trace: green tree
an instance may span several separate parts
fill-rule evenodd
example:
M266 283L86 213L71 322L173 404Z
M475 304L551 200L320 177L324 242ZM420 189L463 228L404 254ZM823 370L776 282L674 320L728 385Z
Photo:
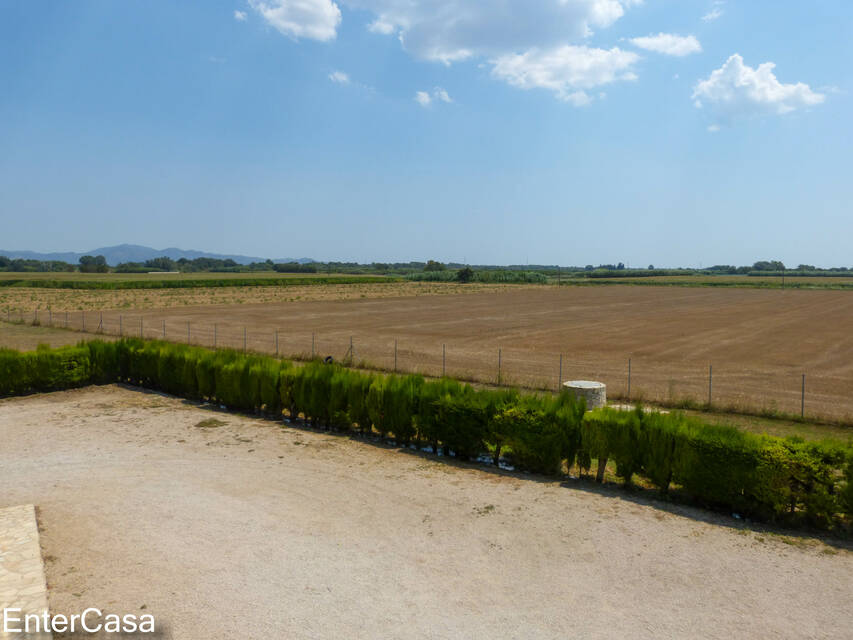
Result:
M456 280L459 282L466 283L471 282L474 278L474 271L469 267L465 267L457 271Z
M428 260L423 270L427 272L436 271L442 271L446 269L445 265L440 262L433 260Z
M79 260L80 272L91 273L95 272L100 273L104 273L108 271L108 269L104 255L92 256L86 255L88 256L82 256Z

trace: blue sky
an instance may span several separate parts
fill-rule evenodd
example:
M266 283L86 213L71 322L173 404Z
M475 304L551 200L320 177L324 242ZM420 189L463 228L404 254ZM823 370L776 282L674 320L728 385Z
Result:
M52 1L37 3L1 0L0 10L0 248L78 251L122 242L264 256L369 261L435 259L481 263L593 264L621 261L633 266L685 266L781 259L789 265L853 266L853 184L850 158L853 147L853 4L846 0L813 3L733 0L503 0L495 3L448 0Z

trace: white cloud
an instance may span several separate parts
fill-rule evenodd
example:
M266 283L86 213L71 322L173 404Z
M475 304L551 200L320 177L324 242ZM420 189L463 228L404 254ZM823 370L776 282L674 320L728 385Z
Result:
M494 59L493 75L516 87L523 89L542 88L553 91L559 98L578 106L589 104L592 99L585 91L618 81L633 81L637 77L630 69L640 59L636 53L614 48L609 50L579 46L567 45L548 50L534 49L521 54L510 54Z
M495 57L535 48L550 48L586 38L596 29L608 27L622 17L628 7L639 4L638 0L520 0L502 0L496 3L467 0L340 0L345 6L371 12L377 17L368 27L371 31L386 34L398 33L404 48L417 58L448 64L474 57Z
M723 14L722 6L725 4L723 0L715 0L712 5L712 7L709 12L702 16L702 20L706 22L714 21L721 17Z
M723 15L723 11L720 9L715 7L709 12L702 16L702 20L708 22L713 21L717 19Z
M243 11L235 10L233 15L235 20L240 21L246 21L247 19L247 13Z
M350 79L347 73L337 70L331 73L330 73L328 77L332 82L343 85L350 84Z
M503 0L497 2L480 2L472 0L335 0L349 9L367 12L371 15L367 28L377 34L396 35L405 50L418 59L449 64L470 59L487 61L495 77L521 88L543 87L553 90L560 98L576 104L587 104L591 99L584 90L619 80L637 79L629 69L639 58L635 53L586 47L582 44L595 30L608 28L621 18L630 7L641 4L642 0ZM292 38L334 39L341 20L341 11L333 0L248 0L251 7L282 33ZM434 93L423 92L430 98L430 103L436 100Z
M685 36L680 36L675 34L659 33L660 34L641 37L637 37L630 40L631 43L640 48L651 51L668 55L681 57L694 53L702 52L702 48L700 42L693 35Z
M825 95L814 91L805 83L786 84L780 83L773 72L775 64L771 62L763 63L754 69L744 64L743 59L739 54L734 54L718 69L713 71L708 78L696 84L692 97L697 108L707 107L716 120L715 124L728 123L739 117L767 114L783 114L802 108L819 104L825 100Z
M446 90L440 87L435 87L432 93L424 91L417 91L414 100L424 107L428 107L434 102L453 103L452 99Z
M449 103L453 102L447 91L440 87L436 87L434 91L434 95L436 99L443 101L441 102Z
M378 19L369 24L368 28L371 32L385 35L389 35L395 31L395 25L385 22L380 19Z
M341 13L339 7L331 0L249 0L250 6L257 12L272 26L285 35L294 39L306 38L321 41L328 41L334 39L337 33L337 28L341 21Z

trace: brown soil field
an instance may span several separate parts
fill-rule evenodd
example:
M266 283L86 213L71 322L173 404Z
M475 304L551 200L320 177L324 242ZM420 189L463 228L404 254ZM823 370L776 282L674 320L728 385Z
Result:
M393 371L395 364L398 371L454 376L484 382L497 382L499 355L501 383L556 389L562 353L562 379L591 379L606 382L610 397L627 396L628 363L631 359L631 398L670 403L708 401L709 366L713 366L712 401L715 406L744 410L800 414L802 377L805 373L805 416L853 422L853 295L843 291L736 289L629 286L579 287L513 286L458 294L438 286L447 295L425 295L339 299L330 299L192 306L130 311L112 310L103 313L103 330L108 333L162 338L178 341L188 341L199 344L243 348L245 331L247 349L274 353L278 331L278 352L290 356L315 354L346 358L352 336L356 363ZM87 331L99 325L100 313L87 313ZM70 325L79 329L82 313L70 313ZM62 324L63 313L53 313L55 323Z
M5 477L0 505L37 504L51 612L72 614L92 605L110 613L153 613L164 638L495 638L839 638L849 635L853 595L853 554L845 543L790 535L688 507L677 506L578 479L553 480L459 463L379 443L320 433L219 411L163 395L110 386L0 400L1 463Z
M214 304L276 303L304 301L322 301L471 293L495 292L532 285L434 283L430 282L400 282L396 283L366 283L336 285L258 286L234 287L210 287L178 289L84 290L28 288L0 288L0 321L7 318L31 320L35 312L40 312L40 318L45 323L49 309L59 314L54 320L58 324L62 324L65 312L167 308Z

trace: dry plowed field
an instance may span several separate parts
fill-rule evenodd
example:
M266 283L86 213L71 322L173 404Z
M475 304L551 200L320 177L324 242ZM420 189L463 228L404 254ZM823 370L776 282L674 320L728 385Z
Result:
M799 413L804 373L806 415L853 419L853 293L842 291L826 291L609 286L605 287L538 287L530 286L477 293L226 305L204 305L157 310L103 312L103 329L109 333L161 337L179 341L242 348L245 338L248 349L273 353L278 332L278 352L288 355L312 353L344 358L353 339L355 360L393 371L397 341L397 370L451 375L487 382L497 381L499 358L502 383L556 388L562 355L562 379L594 379L606 382L611 396L627 394L629 357L631 361L631 396L671 402L688 398L705 403L709 389L709 366L713 366L711 397L716 405ZM101 320L98 312L87 313L87 329L93 330ZM71 326L80 326L80 312L71 314Z

